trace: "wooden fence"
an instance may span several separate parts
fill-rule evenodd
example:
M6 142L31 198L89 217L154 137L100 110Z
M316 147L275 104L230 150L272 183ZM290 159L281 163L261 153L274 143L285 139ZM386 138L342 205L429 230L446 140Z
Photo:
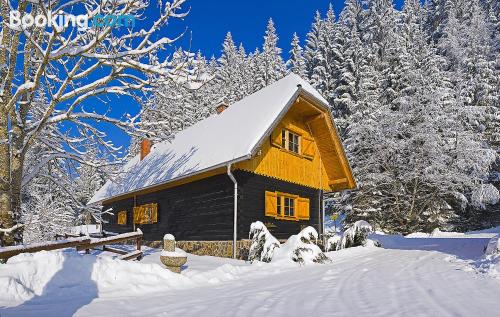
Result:
M6 260L16 255L23 253L32 253L42 251L48 251L72 247L75 247L79 251L84 250L89 254L91 249L101 246L103 251L111 252L120 254L119 259L126 260L135 259L140 260L142 257L141 245L143 234L139 229L137 232L133 232L115 235L103 238L92 238L87 236L77 237L71 234L67 234L59 236L65 238L64 240L54 241L43 243L37 243L26 245L22 245L0 248L0 259ZM125 241L135 240L136 250L130 252L119 249L106 246L106 245L125 242Z

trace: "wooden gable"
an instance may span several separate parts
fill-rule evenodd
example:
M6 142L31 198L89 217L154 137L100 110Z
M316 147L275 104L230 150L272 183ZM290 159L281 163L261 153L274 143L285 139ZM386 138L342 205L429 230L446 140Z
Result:
M310 101L304 97L298 97L289 110L276 126L268 139L265 139L257 153L250 159L236 164L235 168L314 188L330 191L354 188L356 186L340 140L330 115L328 111ZM286 149L281 146L282 132L284 130L299 135L301 140L299 153L295 153Z

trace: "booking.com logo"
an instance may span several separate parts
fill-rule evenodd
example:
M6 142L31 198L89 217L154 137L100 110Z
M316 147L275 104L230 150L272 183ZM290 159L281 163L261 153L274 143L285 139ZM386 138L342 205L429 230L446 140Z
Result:
M135 16L131 15L124 15L98 14L91 19L86 15L58 14L53 15L50 11L47 16L42 14L34 16L30 14L26 14L22 16L20 12L15 10L10 12L9 19L9 27L18 29L21 27L25 29L32 27L45 28L49 27L57 29L65 28L69 26L76 27L80 30L85 30L91 27L95 28L104 27L108 27L115 28L124 26L125 27L135 27Z

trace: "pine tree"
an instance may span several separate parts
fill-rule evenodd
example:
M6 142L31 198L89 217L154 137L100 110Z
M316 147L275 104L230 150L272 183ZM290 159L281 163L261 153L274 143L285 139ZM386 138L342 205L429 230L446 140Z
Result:
M311 29L307 34L305 51L304 55L306 64L306 73L308 78L311 79L313 75L313 72L319 63L320 58L321 58L319 50L320 42L320 34L322 27L322 20L319 11L316 11L315 19L311 27Z
M322 22L322 26L320 30L316 55L317 61L315 66L312 70L311 81L312 85L322 93L326 97L330 104L333 104L334 93L338 80L340 65L342 62L342 56L340 50L342 43L339 42L337 36L337 26L335 21L335 17L332 4L330 5L325 18Z
M257 85L256 90L267 86L286 75L286 68L281 55L281 48L278 47L278 37L272 19L269 19L264 38L264 43L261 52L256 60L258 72L256 75L257 79Z
M348 142L360 188L352 197L353 206L347 215L347 221L351 223L359 219L364 219L389 231L406 233L418 230L429 231L436 227L447 227L456 217L457 205L464 199L470 203L470 196L486 178L495 155L493 151L484 147L480 136L465 125L462 119L466 112L455 96L444 73L439 69L440 59L434 47L429 43L423 22L420 4L417 0L407 0L402 13L401 48L400 89L393 105L380 102L381 98L371 98L363 93L358 110L353 117ZM366 65L362 83L370 73L378 73ZM381 67L379 75L385 75Z
M340 17L337 35L340 44L339 50L342 57L339 67L337 85L334 92L333 108L333 112L342 137L344 138L349 122L348 118L354 110L360 97L360 70L363 48L359 31L359 21L361 17L361 6L358 0L350 0L345 3L345 7Z
M301 46L300 47L300 42L299 37L294 32L291 44L290 57L287 62L287 66L290 71L302 77L302 78L306 78L305 60L303 54L303 50Z

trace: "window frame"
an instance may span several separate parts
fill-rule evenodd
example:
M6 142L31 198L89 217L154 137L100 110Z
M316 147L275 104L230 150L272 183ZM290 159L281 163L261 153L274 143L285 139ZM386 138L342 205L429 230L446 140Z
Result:
M277 196L277 201L281 201L279 205L277 203L277 208L278 210L278 205L280 208L280 212L277 212L277 217L275 218L281 219L294 220L298 221L297 212L296 211L297 206L297 202L300 196L287 193L280 192L276 192ZM289 202L291 201L293 202L292 211L294 212L290 216L290 212L286 213L286 206L287 208L286 202L287 198ZM290 208L290 204L288 204L288 208Z
M281 140L282 140L281 144L282 148L288 151L297 155L301 155L301 135L288 129L282 129L281 136ZM295 146L297 151L294 150Z

